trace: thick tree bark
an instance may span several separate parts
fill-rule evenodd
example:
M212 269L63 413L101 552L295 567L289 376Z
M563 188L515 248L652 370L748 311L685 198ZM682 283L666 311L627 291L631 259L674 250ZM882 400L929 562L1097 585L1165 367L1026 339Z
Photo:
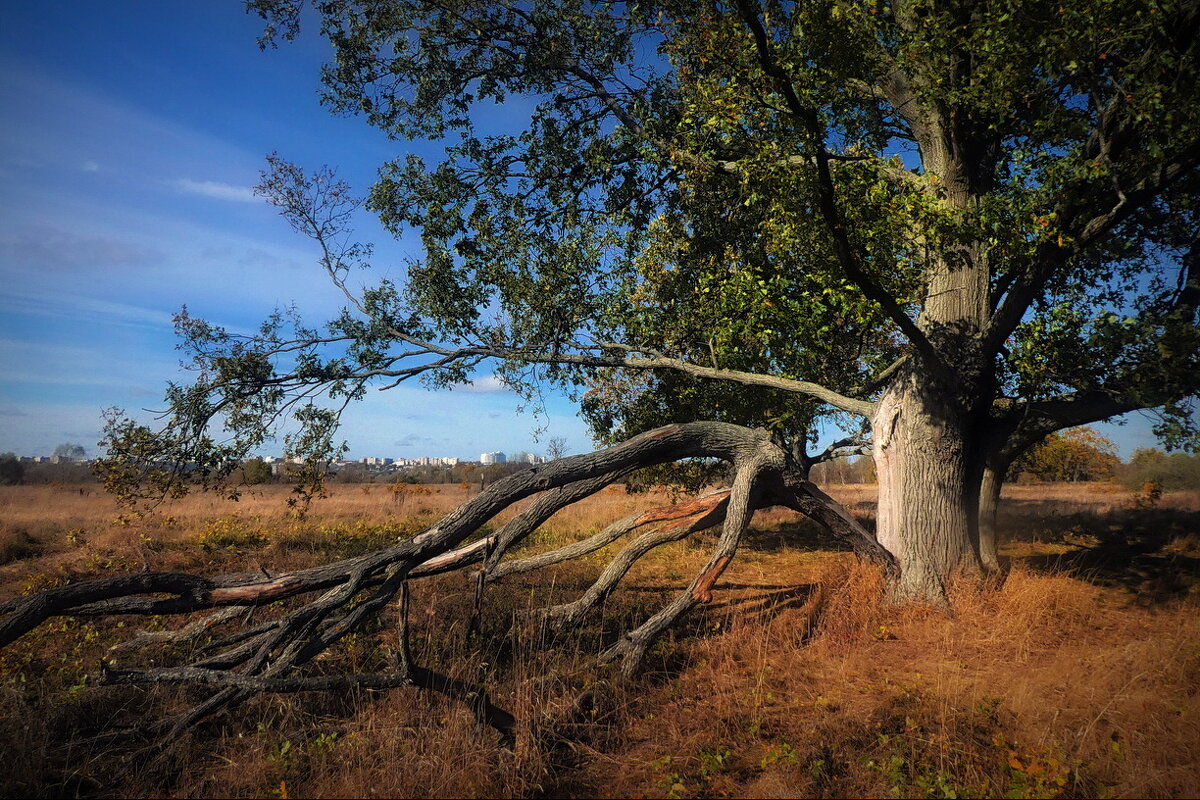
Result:
M995 574L1001 571L997 548L997 526L999 501L1007 466L990 463L985 466L979 494L979 558L985 572Z
M901 574L891 590L895 600L945 604L947 579L957 570L979 568L974 546L978 520L978 493L983 473L970 439L970 426L956 412L920 390L915 383L903 378L884 394L872 420L875 460L879 491L876 539L898 560Z

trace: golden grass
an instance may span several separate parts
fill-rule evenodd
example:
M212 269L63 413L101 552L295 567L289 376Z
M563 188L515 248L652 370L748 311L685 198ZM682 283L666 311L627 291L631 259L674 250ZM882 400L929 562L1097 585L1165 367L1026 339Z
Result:
M496 701L521 719L515 751L505 750L456 703L414 690L262 698L195 731L168 773L147 773L129 747L77 743L101 719L129 720L174 710L200 695L187 688L151 692L89 685L85 677L109 644L127 637L115 622L57 621L0 654L0 736L11 754L0 793L199 796L998 797L1188 797L1200 793L1200 598L1194 587L1199 538L1196 494L1167 496L1157 510L1134 510L1130 493L1099 486L1018 486L1007 489L1002 519L1014 568L1002 587L955 584L953 614L885 606L879 577L782 510L763 511L711 603L653 649L643 678L621 683L591 657L618 630L652 613L704 563L714 538L709 534L663 548L638 564L592 625L554 640L512 616L516 611L573 597L601 570L604 554L491 588L481 637L465 638L472 590L461 575L418 583L413 594L413 645L420 662L490 686ZM270 487L235 504L199 496L166 507L159 519L122 523L106 498L58 486L0 489L0 551L17 554L0 568L2 597L52 582L143 566L221 571L257 564L282 569L354 552L463 502L468 492L449 484L396 501L386 487L335 486L303 521L286 515L284 487ZM625 494L619 487L561 513L539 534L542 547L573 538L664 497ZM331 669L366 670L384 664L394 632L385 622L354 634L322 663ZM833 487L835 497L869 517L874 487Z

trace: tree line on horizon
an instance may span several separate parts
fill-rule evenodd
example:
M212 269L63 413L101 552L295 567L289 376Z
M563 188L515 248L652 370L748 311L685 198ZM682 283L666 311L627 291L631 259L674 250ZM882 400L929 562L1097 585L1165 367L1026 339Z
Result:
M1069 483L1114 481L1136 491L1151 485L1163 491L1200 490L1200 455L1183 452L1168 453L1158 448L1137 448L1127 462L1120 459L1115 444L1088 425L1052 434L1025 454L1010 467L1007 480L1016 483ZM814 466L811 474L818 484L876 483L872 458L865 456L839 459Z
M1164 491L1200 490L1200 455L1181 452L1168 453L1158 448L1137 448L1128 461L1121 461L1115 444L1088 425L1052 434L1011 466L1007 480L1018 483L1064 483L1114 481L1136 491L1149 485ZM335 483L485 484L530 467L521 463L482 466L466 462L451 466L416 466L397 474L373 472L358 464L345 465L333 478ZM0 485L95 482L96 478L87 463L24 463L11 452L0 455ZM877 483L874 462L868 454L835 459L812 466L811 477L818 485ZM247 486L291 481L289 474L272 474L271 466L258 457L244 460L235 475L235 482ZM648 480L648 485L662 484L661 476Z

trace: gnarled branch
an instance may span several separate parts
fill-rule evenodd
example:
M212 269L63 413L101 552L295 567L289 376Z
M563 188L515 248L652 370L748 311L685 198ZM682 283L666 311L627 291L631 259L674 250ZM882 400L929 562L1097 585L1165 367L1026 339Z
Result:
M597 453L568 457L502 479L413 538L362 556L285 574L247 573L207 577L178 573L147 573L96 580L0 603L0 647L53 617L67 615L171 615L210 612L169 635L142 636L115 649L126 650L140 644L192 641L218 625L236 624L237 616L253 608L309 595L314 596L273 619L228 634L201 648L192 663L139 670L104 668L101 678L108 683L195 683L218 688L214 694L170 723L175 732L261 692L319 691L354 686L382 689L414 684L469 701L477 718L511 739L514 722L510 714L492 705L484 691L413 663L407 645L406 608L400 610L400 660L391 673L368 675L314 675L304 669L319 655L393 603L411 580L485 562L480 576L487 581L560 562L599 548L640 527L653 528L628 546L572 608L551 609L550 615L577 620L611 591L631 564L655 546L709 527L724 519L724 528L711 559L680 596L608 650L604 659L624 658L623 672L635 671L652 639L698 603L706 601L734 554L755 507L778 502L812 515L866 556L894 571L894 561L852 517L802 477L802 468L764 432L722 423L709 422L664 426ZM737 475L732 490L627 517L587 540L540 555L505 561L502 556L561 508L597 492L635 468L692 457L719 458L731 463ZM492 534L467 542L483 525L517 501L538 494L533 504Z

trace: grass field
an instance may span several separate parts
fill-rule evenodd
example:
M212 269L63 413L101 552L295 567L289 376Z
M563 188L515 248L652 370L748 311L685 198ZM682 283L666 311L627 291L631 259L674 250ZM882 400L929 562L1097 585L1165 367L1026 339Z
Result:
M964 582L954 588L954 614L883 605L879 578L790 511L760 512L737 559L718 584L713 601L657 645L642 677L626 682L592 663L597 649L663 603L702 566L715 539L711 533L661 548L640 562L590 625L551 639L520 612L573 597L595 578L611 550L553 569L515 577L490 588L480 635L465 635L474 589L461 574L417 582L413 597L413 644L418 661L490 686L494 701L521 719L515 749L506 749L459 704L416 690L263 696L194 730L165 765L146 766L162 742L112 742L96 734L179 710L203 696L199 689L97 687L90 678L102 656L123 663L127 652L109 649L152 621L64 619L42 627L0 653L0 741L6 742L3 796L220 796L935 797L1189 797L1200 789L1200 494L1169 494L1156 502L1107 485L1009 487L1002 508L1003 552L1012 568L1002 587ZM303 520L287 515L285 487L268 487L234 502L195 496L163 508L153 520L128 519L95 487L0 487L0 598L120 571L179 569L209 573L264 569L275 572L366 551L422 528L474 490L447 484L395 494L384 486L337 485ZM543 527L530 547L547 548L585 535L626 513L665 502L666 496L628 495L618 486L562 512ZM380 620L321 657L317 670L365 671L385 667L394 638L391 620ZM844 486L831 492L865 519L873 513L873 486ZM162 646L139 657L166 664L181 654Z

